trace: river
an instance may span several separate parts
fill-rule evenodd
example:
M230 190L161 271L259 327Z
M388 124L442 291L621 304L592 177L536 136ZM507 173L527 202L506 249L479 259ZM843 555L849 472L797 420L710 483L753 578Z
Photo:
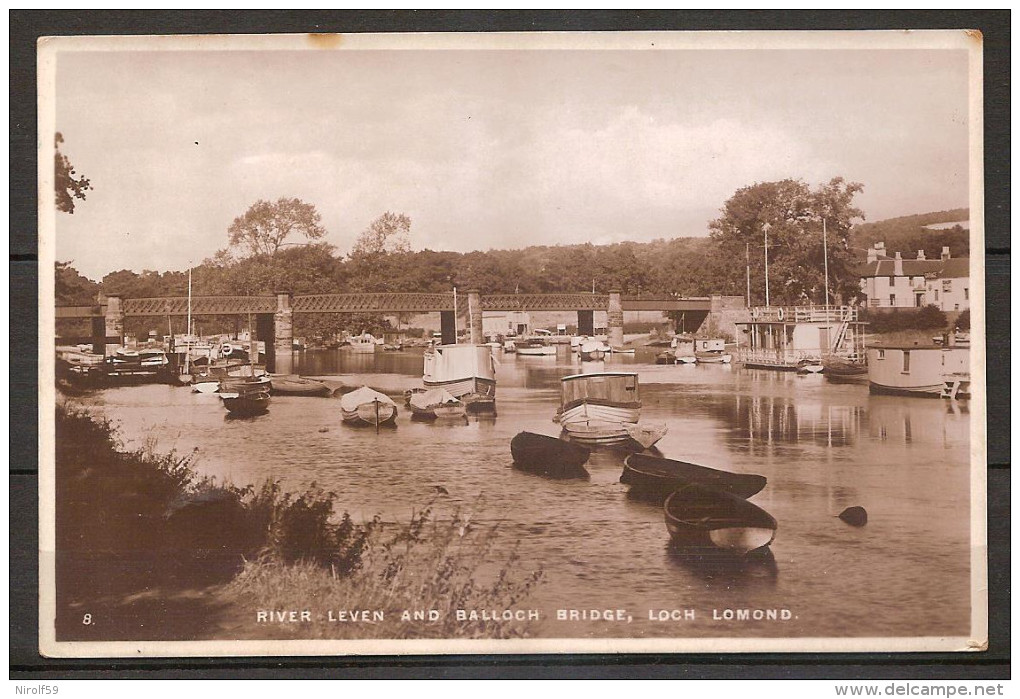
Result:
M970 518L969 418L967 401L869 395L867 386L830 384L823 376L752 370L730 365L656 366L652 348L610 358L605 367L639 373L643 420L668 423L669 432L656 447L666 456L723 469L766 475L769 485L752 499L780 523L770 554L739 563L712 564L671 551L660 506L632 499L620 479L623 453L596 450L587 464L591 481L554 481L512 470L509 442L522 429L556 436L560 428L551 421L559 402L559 378L579 370L576 360L563 345L556 357L499 356L496 417L475 417L453 424L414 423L403 410L396 429L379 432L342 426L337 399L274 396L268 415L230 420L217 397L161 384L110 388L91 397L119 427L128 447L152 442L159 451L196 452L198 471L240 485L275 478L291 491L315 484L340 494L340 505L358 520L380 515L385 521L403 521L431 500L470 513L475 522L499 522L503 553L519 542L522 568L543 568L545 579L523 606L542 610L535 634L549 637L869 637L966 636L970 627ZM342 350L301 353L295 371L347 386L367 384L399 399L405 389L421 385L422 350L360 356ZM622 620L563 623L555 617L558 610L626 610ZM835 516L852 504L867 508L869 524L856 529ZM777 610L777 619L728 620L728 610Z

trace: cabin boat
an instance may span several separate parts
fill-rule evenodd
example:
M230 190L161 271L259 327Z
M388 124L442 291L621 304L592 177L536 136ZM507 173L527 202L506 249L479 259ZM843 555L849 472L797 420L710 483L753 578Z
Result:
M426 388L442 388L455 398L462 400L469 410L482 411L494 409L496 389L495 364L490 348L486 345L460 344L435 346L424 354L423 382Z
M858 361L864 356L864 323L858 321L857 308L845 306L770 307L750 308L750 319L735 323L741 329L737 334L737 359L746 367L796 371L803 360L819 361L826 355L834 355Z
M618 425L625 423L637 423L640 416L641 404L639 396L638 375L632 372L597 372L571 375L561 379L561 404L558 415L560 423L565 427L569 423L602 422L614 423Z
M871 393L951 398L967 398L970 394L970 356L969 347L912 345L914 346L890 346L869 348L867 365L869 386Z
M674 545L684 548L695 548L716 549L736 555L742 555L769 545L773 541L777 527L776 521L768 512L748 501L735 495L696 484L690 484L677 489L665 500L664 515L666 526Z
M378 345L376 338L369 333L363 333L362 335L350 338L350 347L353 352L365 354L375 353Z
M382 426L395 424L397 405L387 396L366 386L363 386L342 396L340 400L343 422L355 426Z

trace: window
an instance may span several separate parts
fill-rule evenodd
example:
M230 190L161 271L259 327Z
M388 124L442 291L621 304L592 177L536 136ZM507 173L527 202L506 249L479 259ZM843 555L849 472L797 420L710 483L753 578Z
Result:
M939 292L936 288L934 291L934 300L937 301L939 300Z
M889 276L888 281L888 283L890 287L894 287L896 278L895 276Z
M878 349L877 352L877 359L882 360L886 359L885 358L885 350L883 349Z
M963 291L965 300L969 300L969 288L965 287Z
M889 301L889 305L891 306L895 306L896 304L896 295L894 294L890 294Z
M910 351L905 349L902 353L903 357L903 367L902 369L903 373L909 373L910 369Z

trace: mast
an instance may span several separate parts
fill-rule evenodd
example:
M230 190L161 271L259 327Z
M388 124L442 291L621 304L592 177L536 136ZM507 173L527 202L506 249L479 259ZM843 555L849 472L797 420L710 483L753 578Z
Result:
M823 216L823 252L825 276L825 306L829 307L829 282L827 258L827 241L826 220Z
M749 242L745 242L746 273L746 304L749 309L751 305L751 295L750 272L749 247Z
M193 342L193 336L191 331L192 325L192 270L189 266L188 297L187 332L186 339L188 344L186 352L185 363L185 373L190 373L190 354Z
M765 285L765 293L766 307L770 307L769 288L768 259L768 231L771 226L767 221L763 226L764 234L764 263Z
M454 329L455 331L454 344L458 344L458 320L457 318L458 314L457 291L456 285L453 288L454 310Z

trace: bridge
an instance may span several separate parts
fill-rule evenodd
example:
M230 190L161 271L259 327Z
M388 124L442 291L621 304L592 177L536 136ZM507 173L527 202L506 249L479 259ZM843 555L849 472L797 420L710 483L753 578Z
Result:
M483 295L474 289L461 293L365 293L294 295L288 293L254 296L193 296L190 301L191 316L226 315L252 315L255 320L255 334L278 353L291 351L293 336L293 315L298 314L329 313L439 313L443 344L456 343L456 317L467 317L471 343L483 342L482 315L484 311L577 311L579 335L594 335L594 311L607 311L609 343L613 346L623 345L623 313L627 311L671 311L684 313L686 329L697 329L711 313L733 307L733 297L718 296L689 298L661 297L624 297L618 290L607 293L495 294ZM153 317L186 316L189 312L189 297L133 298L107 296L94 306L57 306L56 319L87 318L92 319L92 335L84 341L97 345L121 345L125 317ZM274 353L267 352L267 369L275 371Z

